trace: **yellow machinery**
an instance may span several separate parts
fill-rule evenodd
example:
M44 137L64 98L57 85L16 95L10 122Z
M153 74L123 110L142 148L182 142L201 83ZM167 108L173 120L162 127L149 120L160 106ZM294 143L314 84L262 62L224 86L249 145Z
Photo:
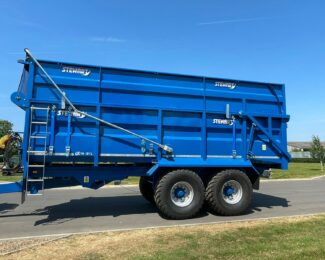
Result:
M8 141L9 141L10 137L10 135L8 134L6 135L4 135L4 136L0 138L0 149L3 149L4 150Z

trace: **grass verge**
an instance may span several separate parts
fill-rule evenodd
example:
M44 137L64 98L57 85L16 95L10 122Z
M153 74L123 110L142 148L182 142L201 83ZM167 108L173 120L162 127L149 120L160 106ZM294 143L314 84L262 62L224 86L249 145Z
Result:
M21 180L22 177L20 176L4 176L0 175L0 182L2 181L15 182Z
M320 165L321 164L315 163L289 163L289 169L286 171L282 170L272 169L272 179L303 178L309 178L318 176L325 175L325 172L321 172Z
M298 163L294 162L289 164L289 168L288 170L284 170L272 169L272 179L280 179L301 178L308 178L325 175L325 172L321 172L319 163ZM129 177L129 178L122 181L121 184L124 185L138 184L139 182L139 177ZM1 176L0 174L0 181L18 181L22 178L19 176Z
M124 180L122 180L121 184L128 185L138 184L139 182L140 177L139 179L139 177L135 177L131 176Z
M288 217L284 219L230 223L156 229L119 232L113 232L84 235L76 235L9 255L5 259L134 259L218 259L307 259L325 259L325 215L311 217Z
M13 182L21 180L22 177L20 176L4 176L0 175L0 182ZM138 184L139 182L139 177L129 177L129 178L122 181L121 184L123 185L127 185Z

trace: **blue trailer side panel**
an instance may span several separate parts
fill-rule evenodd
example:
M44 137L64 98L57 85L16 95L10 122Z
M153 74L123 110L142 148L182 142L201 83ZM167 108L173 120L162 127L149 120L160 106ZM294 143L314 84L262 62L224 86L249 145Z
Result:
M262 170L272 167L285 169L290 158L286 150L286 126L289 118L286 114L284 85L194 76L101 67L46 61L41 61L42 65L78 109L103 119L157 142L173 147L173 153L168 153L160 148L122 131L102 124L92 119L71 111L58 92L48 81L44 74L27 59L19 89L12 96L13 101L26 111L26 125L24 134L25 140L31 135L47 135L47 164L52 166L56 162L65 162L67 166L90 162L94 168L107 166L107 163L133 163L144 165L147 172L155 164L165 167L250 167ZM29 128L30 109L31 105L51 108L47 130L45 125L32 125L30 133ZM33 151L42 150L42 140L34 138L30 144ZM42 111L34 111L33 117L42 121L47 117ZM30 157L30 163L40 163L41 157L36 155ZM24 144L23 160L26 166L27 154L27 140ZM128 175L139 175L133 173L131 167Z

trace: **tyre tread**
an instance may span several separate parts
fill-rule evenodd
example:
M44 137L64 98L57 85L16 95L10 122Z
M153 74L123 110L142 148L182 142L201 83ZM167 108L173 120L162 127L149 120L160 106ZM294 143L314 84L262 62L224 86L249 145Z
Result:
M151 185L147 178L142 176L139 181L139 189L142 196L148 201L153 204L155 203L154 198L154 191L152 187L149 185Z
M224 170L220 172L213 176L211 180L210 180L206 189L206 192L205 197L209 207L214 213L225 216L231 216L238 215L238 213L235 213L230 211L219 205L216 199L214 194L214 190L218 183L223 179L225 175L231 175L235 173L240 174L245 177L251 188L251 183L248 177L243 171L235 169L227 169L229 170Z
M154 197L156 205L158 209L162 215L170 219L176 219L174 220L184 219L184 217L177 215L170 211L166 201L162 198L163 196L163 190L165 186L167 181L168 181L175 176L173 175L179 174L183 174L186 172L187 175L190 175L198 181L202 187L204 187L203 183L200 177L194 172L189 170L181 169L180 170L176 170L169 173L163 176L160 180L156 188ZM203 205L203 201L202 200L201 206L196 211L192 211L186 218L191 218L198 214L198 213L201 209Z

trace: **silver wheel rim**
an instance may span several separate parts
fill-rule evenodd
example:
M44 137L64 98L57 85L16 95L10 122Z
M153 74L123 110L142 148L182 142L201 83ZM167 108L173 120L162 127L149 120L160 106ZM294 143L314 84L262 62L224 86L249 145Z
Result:
M242 198L243 194L243 190L241 185L238 181L234 180L230 180L226 182L225 182L221 190L224 201L229 204L235 204L239 202Z
M180 182L175 183L172 187L170 191L170 196L172 203L179 207L185 207L191 204L193 200L194 196L194 190L190 183L184 181L180 181Z

